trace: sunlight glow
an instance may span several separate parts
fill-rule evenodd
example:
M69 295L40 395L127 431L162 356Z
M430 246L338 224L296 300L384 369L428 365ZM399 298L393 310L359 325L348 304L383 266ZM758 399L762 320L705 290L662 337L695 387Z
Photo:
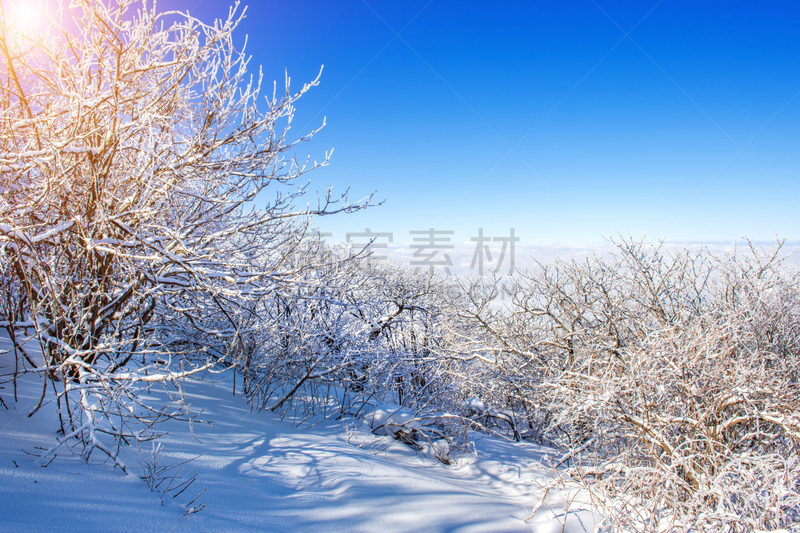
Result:
M41 7L40 2L36 0L16 0L11 2L7 23L11 27L21 33L29 32L34 30L39 22Z

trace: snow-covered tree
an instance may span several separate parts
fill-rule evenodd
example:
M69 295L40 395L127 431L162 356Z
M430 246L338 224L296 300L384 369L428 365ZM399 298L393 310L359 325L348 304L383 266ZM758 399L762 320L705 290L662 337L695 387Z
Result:
M207 26L187 13L160 13L145 0L76 0L54 3L48 21L34 29L17 26L5 1L0 24L0 198L0 321L13 341L20 362L43 373L58 388L64 435L82 437L88 453L97 448L116 459L115 449L98 436L98 430L119 437L146 438L126 422L134 414L152 422L172 411L139 405L136 398L141 383L171 382L247 351L248 328L257 327L245 302L271 293L278 286L294 279L307 266L290 262L291 228L302 227L310 215L355 210L369 203L369 198L356 206L328 195L313 208L295 208L304 187L285 188L306 172L327 162L296 161L292 151L315 132L293 139L288 136L295 103L317 80L292 93L287 76L284 91L274 87L266 97L261 96L261 77L247 72L248 57L234 46L233 33L242 15L231 9L226 19ZM32 353L41 351L44 361L36 361Z
M781 267L779 245L770 253L755 247L718 257L705 250L693 253L624 240L611 257L593 257L583 261L559 261L524 272L506 287L513 296L506 310L487 306L482 291L474 291L461 313L475 325L462 331L462 351L482 360L482 385L475 390L486 405L504 404L518 436L543 439L564 449L557 463L572 479L583 482L603 512L621 532L710 531L729 532L800 528L800 322L800 288L798 278Z

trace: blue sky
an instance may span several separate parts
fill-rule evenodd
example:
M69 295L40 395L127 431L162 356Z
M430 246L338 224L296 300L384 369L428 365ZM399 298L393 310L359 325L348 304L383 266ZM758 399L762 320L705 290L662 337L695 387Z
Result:
M800 239L800 94L800 6L790 2L623 2L606 0L561 2L341 1L250 2L239 37L247 33L253 68L262 64L266 78L282 80L286 68L297 88L325 66L320 84L298 102L294 133L306 133L327 117L327 127L299 151L322 159L326 150L335 149L330 166L310 174L313 188L350 189L354 199L376 190L384 206L353 215L328 218L318 223L337 240L362 228L393 233L395 242L410 241L409 231L434 228L454 231L454 241L468 241L482 226L488 235L506 235L512 227L524 242L594 242L620 234L675 241L730 241L746 236L757 240ZM186 9L206 20L225 13L224 2L177 0L159 6Z

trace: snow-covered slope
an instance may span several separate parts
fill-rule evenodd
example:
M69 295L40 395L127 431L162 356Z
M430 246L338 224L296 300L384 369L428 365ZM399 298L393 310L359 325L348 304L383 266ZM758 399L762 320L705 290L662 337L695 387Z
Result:
M227 375L212 381L185 383L186 399L208 424L167 423L168 434L161 438L164 463L177 463L198 457L184 466L180 476L198 475L194 485L174 501L163 503L136 474L127 476L95 454L88 464L64 447L53 462L43 468L30 453L53 444L58 424L53 400L32 418L27 416L38 401L42 389L36 377L24 379L18 387L19 399L16 403L9 383L0 393L10 409L0 408L0 531L435 531L562 531L565 508L571 509L565 531L593 531L590 513L580 511L566 492L556 493L534 518L525 522L537 500L531 493L551 478L540 462L547 449L490 437L476 439L474 453L465 455L456 466L448 466L417 455L414 451L387 436L374 436L359 420L328 420L311 427L280 421L273 413L253 413L240 395L233 396ZM184 516L185 504L204 488L208 490L197 500L206 506L201 512ZM139 454L131 448L122 455L133 472L142 473ZM150 443L140 446L150 452Z

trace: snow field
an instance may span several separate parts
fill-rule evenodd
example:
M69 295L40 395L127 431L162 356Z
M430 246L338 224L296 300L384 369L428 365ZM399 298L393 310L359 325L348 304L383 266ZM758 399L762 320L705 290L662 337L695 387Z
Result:
M444 450L414 450L390 437L411 415L397 406L381 406L362 419L324 420L310 427L308 423L298 427L268 412L252 412L240 394L233 397L229 373L184 383L186 400L204 423L166 422L159 429L168 432L160 438L163 465L190 461L181 468L180 479L196 475L196 482L175 500L166 497L165 502L138 477L143 471L135 446L122 451L122 459L136 475L126 475L95 453L88 464L67 444L58 450L56 459L43 468L34 454L53 445L58 427L56 405L49 392L43 409L31 418L27 416L39 400L42 385L36 375L27 375L18 382L18 402L14 402L10 383L0 391L9 408L0 410L0 531L333 531L373 531L556 532L592 532L595 518L575 500L575 490L552 491L537 515L527 521L536 502L534 490L552 479L541 462L552 450L525 443L514 443L494 437L475 435L474 450L455 459L453 467L439 463L433 455ZM201 512L184 516L185 505L205 488L206 492L195 502L206 506ZM139 443L144 456L151 452L151 443ZM161 396L154 387L150 394L155 403Z

